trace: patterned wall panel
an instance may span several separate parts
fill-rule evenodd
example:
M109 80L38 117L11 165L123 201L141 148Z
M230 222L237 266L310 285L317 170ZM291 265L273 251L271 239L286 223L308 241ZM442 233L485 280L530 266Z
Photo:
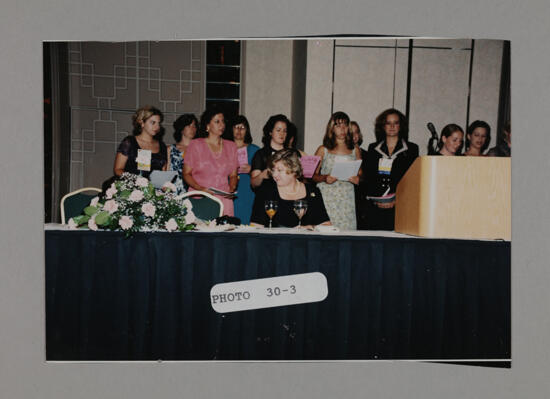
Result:
M149 104L159 108L165 115L164 125L166 129L164 142L173 143L171 124L182 113L194 113L198 116L204 108L205 66L204 41L176 41L171 42L132 42L118 43L96 42L69 42L69 74L71 118L71 190L86 186L98 186L112 175L112 167L118 144L125 136L131 133L131 116L138 107Z

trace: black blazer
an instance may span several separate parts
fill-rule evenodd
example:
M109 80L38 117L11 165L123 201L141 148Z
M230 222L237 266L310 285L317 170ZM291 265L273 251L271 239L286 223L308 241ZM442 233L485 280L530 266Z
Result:
M389 193L394 193L399 182L405 173L419 154L419 147L415 144L401 139L397 144L391 158L388 154L387 146L385 141L370 144L368 148L366 159L365 158L363 168L365 175L365 182L369 196L380 196L384 194L389 186L390 188ZM390 175L379 174L378 171L379 160L384 157L394 159L392 165Z

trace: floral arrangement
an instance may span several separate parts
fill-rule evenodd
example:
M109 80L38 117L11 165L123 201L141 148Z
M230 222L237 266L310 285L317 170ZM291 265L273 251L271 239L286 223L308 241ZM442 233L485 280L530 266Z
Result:
M83 214L68 220L69 228L74 229L87 226L91 230L103 229L108 230L124 231L129 235L135 232L152 231L185 231L193 229L197 221L192 211L192 203L188 200L182 200L180 196L176 196L176 186L171 183L165 183L162 190L156 190L147 178L129 173L123 173L119 180L115 181L106 192L104 198L96 197L92 199L89 205L84 209Z

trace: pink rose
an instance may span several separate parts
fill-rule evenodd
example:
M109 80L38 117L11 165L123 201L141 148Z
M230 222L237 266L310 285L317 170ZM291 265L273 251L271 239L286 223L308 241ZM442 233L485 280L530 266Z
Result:
M131 228L133 225L133 221L129 216L123 215L119 220L119 224L122 228L123 230L127 230Z
M186 215L185 216L185 223L188 224L194 223L196 220L196 218L193 212L188 208L188 211Z
M142 205L141 209L145 216L152 217L154 217L156 209L155 207L152 203L148 202Z
M107 201L106 201L103 207L103 209L111 214L112 214L118 210L118 203L114 200L109 200Z
M142 200L144 196L142 191L138 190L133 190L129 197L129 200L135 202L141 201Z
M74 222L73 218L70 218L68 222L68 228L72 230L77 229L78 225Z
M111 199L113 196L113 195L117 193L117 191L113 184L110 188L106 190L106 197L107 199Z
M95 218L93 217L89 219L88 224L89 229L94 230L92 231L97 231L98 229L98 227L96 223L95 222Z
M93 198L90 203L90 206L94 206L93 207L97 206L99 200L99 196L98 198L97 196Z
M136 185L140 187L147 187L149 183L149 180L147 178L143 177L138 177L136 180Z
M167 231L171 232L177 230L178 228L176 221L172 218L165 223L165 227Z

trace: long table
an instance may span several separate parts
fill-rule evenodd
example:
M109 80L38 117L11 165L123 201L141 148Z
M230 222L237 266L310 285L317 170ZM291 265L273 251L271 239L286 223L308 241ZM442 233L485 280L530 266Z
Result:
M506 360L511 358L510 321L510 242L390 237L368 235L270 234L235 232L138 233L129 239L117 232L69 231L49 230L45 232L46 248L46 360L295 360L368 359L483 359ZM328 297L320 302L221 314L214 311L210 302L210 288L219 283L287 275L321 271L328 281Z

